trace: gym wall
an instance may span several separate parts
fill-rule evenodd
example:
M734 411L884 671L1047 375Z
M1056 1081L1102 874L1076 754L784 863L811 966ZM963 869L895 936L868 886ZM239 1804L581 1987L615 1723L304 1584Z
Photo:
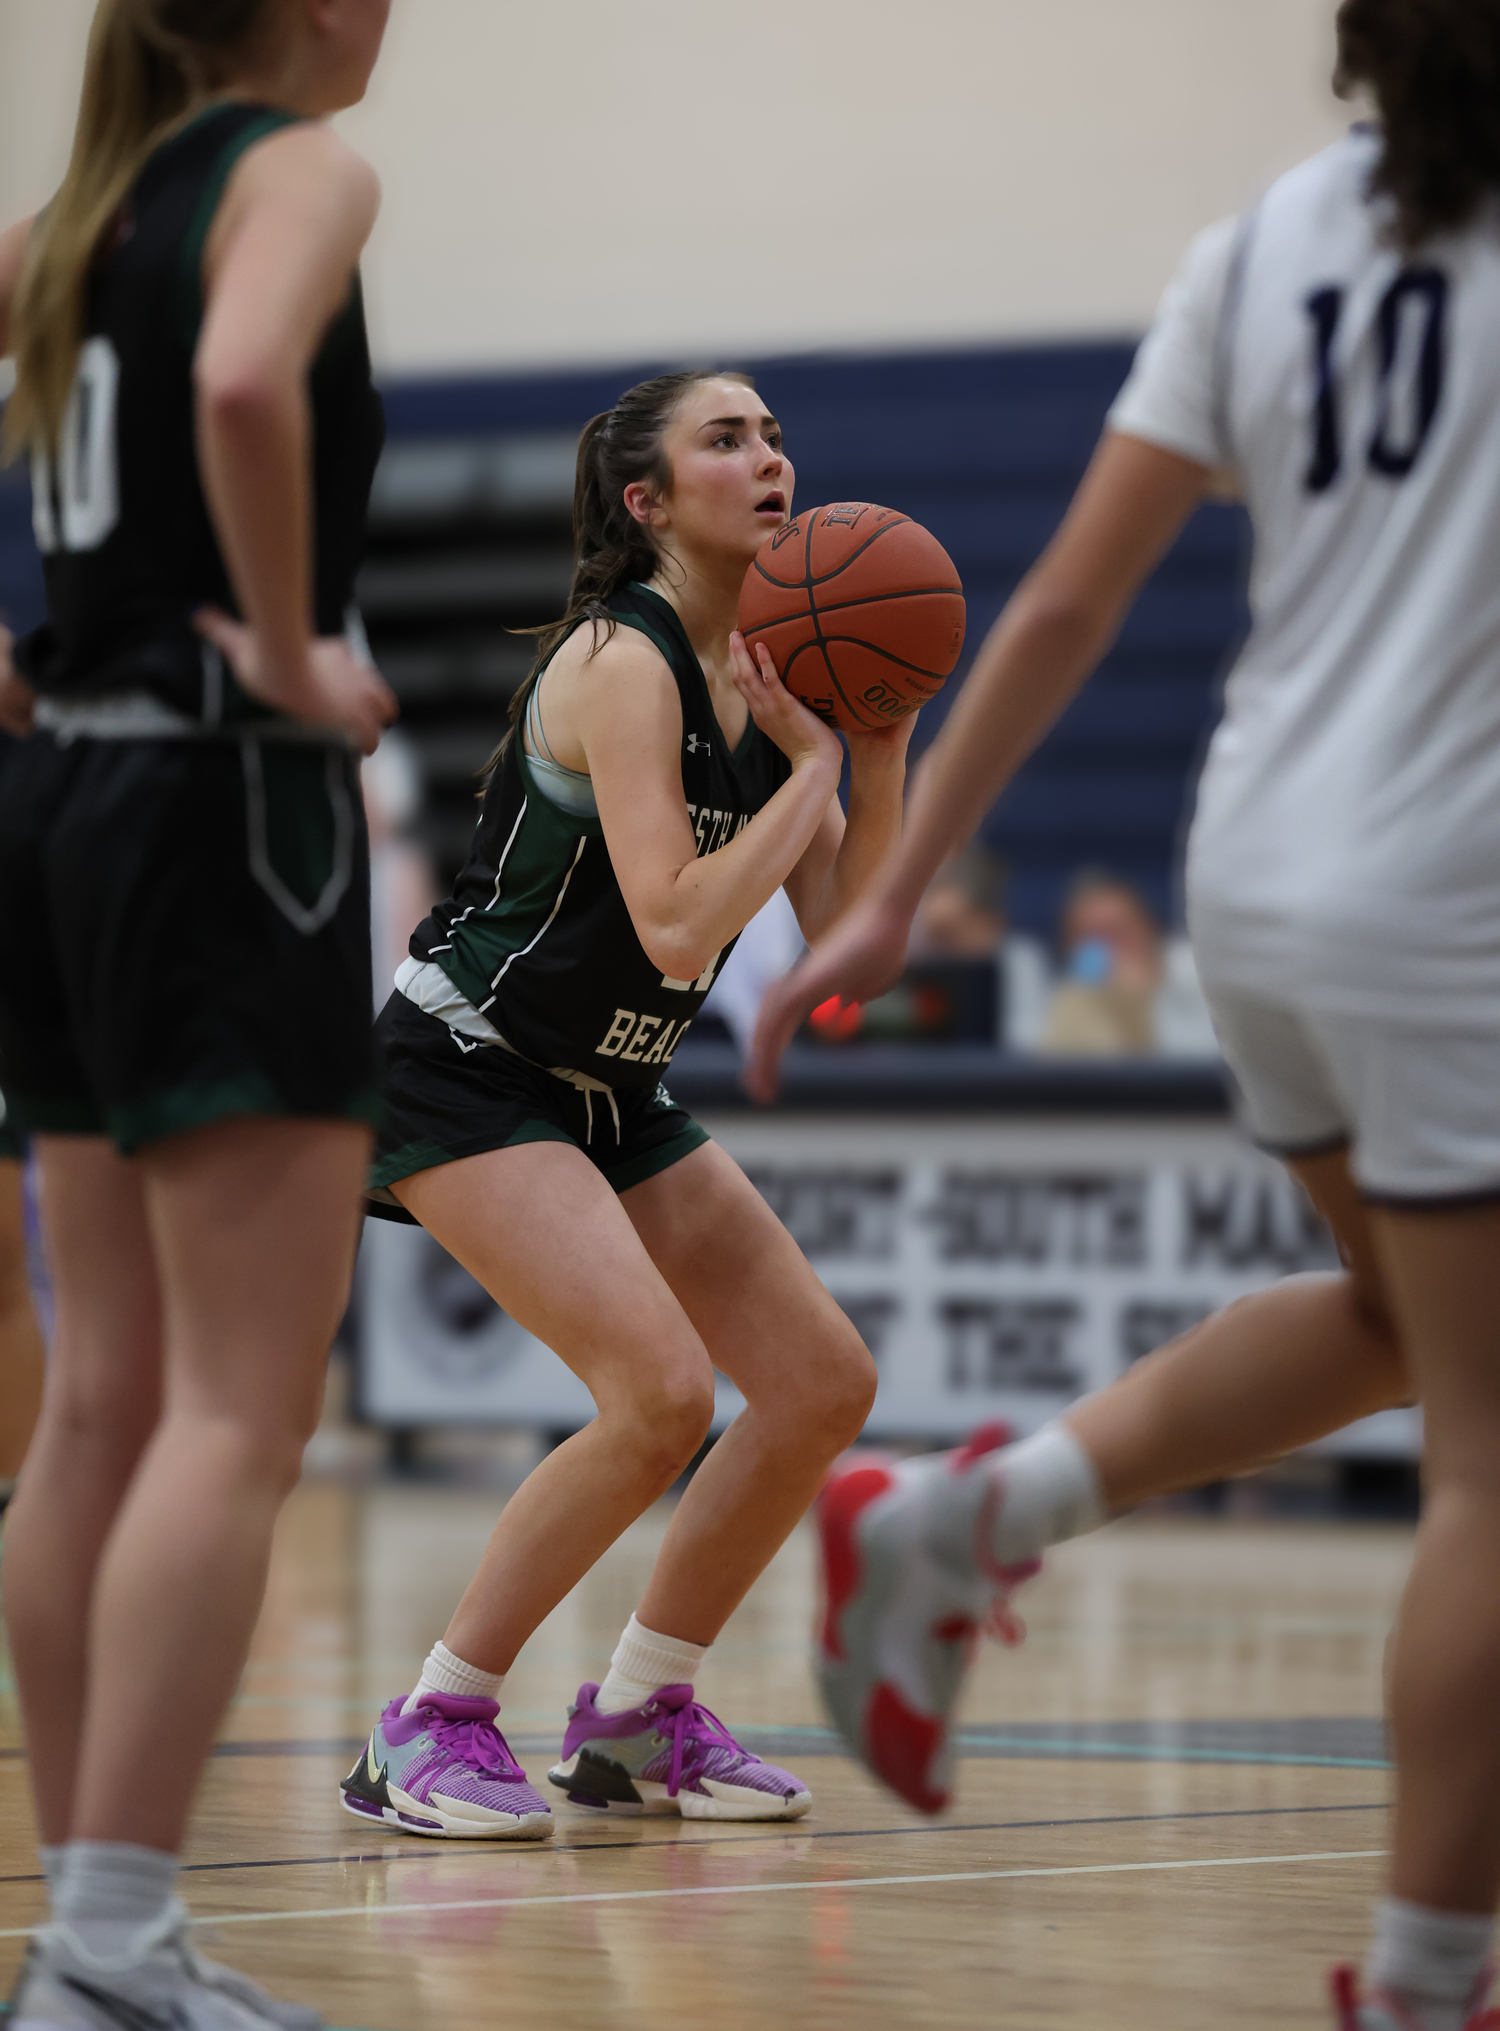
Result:
M395 0L389 44L369 102L344 123L384 176L387 203L367 270L377 349L387 374L840 348L892 348L1138 333L1192 230L1244 202L1269 177L1340 132L1350 115L1329 93L1334 0L805 0L761 0L753 10L713 0L586 0L526 9L489 0ZM0 0L0 220L45 200L65 161L91 0Z

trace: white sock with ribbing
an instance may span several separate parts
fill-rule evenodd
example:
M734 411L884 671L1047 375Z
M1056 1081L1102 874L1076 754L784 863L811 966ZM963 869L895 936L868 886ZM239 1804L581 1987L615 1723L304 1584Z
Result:
M1003 1492L996 1516L991 1547L999 1564L1011 1566L1038 1556L1051 1545L1095 1529L1108 1518L1097 1474L1087 1452L1063 1421L1054 1420L1032 1436L997 1451L984 1462Z
M53 1894L54 1914L90 1956L103 1960L129 1959L145 1932L164 1916L172 1900L178 1864L177 1856L129 1843L74 1840L65 1845Z
M604 1713L624 1712L643 1703L666 1684L693 1683L709 1646L697 1645L648 1630L632 1615L613 1653L609 1670L596 1695L595 1708Z
M425 1662L417 1685L403 1706L403 1714L411 1713L426 1693L435 1693L450 1697L491 1699L499 1703L505 1675L484 1672L453 1654L440 1639L432 1648Z
M1492 1916L1442 1911L1390 1897L1377 1904L1375 1934L1366 1968L1367 1984L1393 1993L1425 2031L1461 2031L1487 1956L1493 1930Z

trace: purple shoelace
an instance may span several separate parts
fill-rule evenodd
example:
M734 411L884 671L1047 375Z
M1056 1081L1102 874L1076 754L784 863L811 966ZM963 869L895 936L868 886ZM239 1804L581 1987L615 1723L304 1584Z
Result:
M744 1749L712 1712L691 1697L690 1687L670 1687L642 1709L642 1716L658 1726L658 1732L672 1738L672 1757L667 1796L677 1796L685 1772L690 1783L698 1781L713 1751L726 1748L746 1763L763 1760Z
M477 1719L437 1721L430 1729L433 1741L468 1765L477 1766L490 1775L513 1781L524 1781L525 1774L512 1755L503 1736L492 1724Z

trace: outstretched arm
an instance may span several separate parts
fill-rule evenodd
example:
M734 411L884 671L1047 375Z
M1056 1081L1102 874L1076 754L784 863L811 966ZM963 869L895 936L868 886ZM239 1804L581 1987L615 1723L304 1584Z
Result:
M973 834L996 796L1057 719L1109 648L1142 584L1201 499L1211 477L1210 468L1134 437L1107 431L1057 535L995 623L942 730L917 772L900 849L868 894L765 1000L745 1078L753 1097L766 1101L774 1095L780 1054L808 1010L833 995L864 1002L885 989L902 968L912 917L931 878L946 857Z

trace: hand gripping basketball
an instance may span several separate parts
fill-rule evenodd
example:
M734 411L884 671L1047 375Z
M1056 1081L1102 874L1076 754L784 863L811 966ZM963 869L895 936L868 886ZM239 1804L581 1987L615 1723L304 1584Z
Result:
M933 697L959 661L965 633L965 602L957 569L935 537L908 517L874 504L847 501L808 511L774 532L753 559L740 594L739 626L752 653L764 641L786 686L825 722L849 731L891 725Z

